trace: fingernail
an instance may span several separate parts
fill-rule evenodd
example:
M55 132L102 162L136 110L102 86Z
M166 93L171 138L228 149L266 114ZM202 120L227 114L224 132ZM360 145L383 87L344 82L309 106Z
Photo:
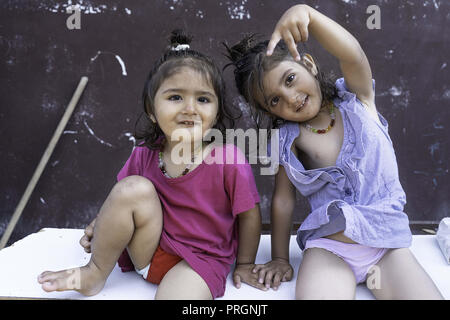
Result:
M258 282L262 284L263 283L263 279L259 279Z
M272 288L275 290L276 290L279 288L277 287Z

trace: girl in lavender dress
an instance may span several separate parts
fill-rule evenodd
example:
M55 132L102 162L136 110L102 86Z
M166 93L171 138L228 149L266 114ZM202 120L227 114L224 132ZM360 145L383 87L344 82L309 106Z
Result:
M277 24L270 41L255 43L254 36L249 36L227 50L235 70L235 78L238 89L255 111L269 115L273 127L279 127L279 170L276 175L271 214L272 228L272 261L256 266L253 271L259 274L259 281L276 290L281 282L293 279L293 270L289 262L289 242L296 189L308 199L312 210L297 232L297 241L303 254L296 285L296 299L354 299L357 284L366 282L377 299L442 299L440 292L408 248L412 239L408 218L403 209L407 199L399 180L396 158L386 121L377 110L375 103L375 85L368 60L357 40L341 26L316 10L306 5L296 5L285 12ZM311 55L297 52L296 43L308 41L309 34L313 36L329 53L338 59L343 76L334 83L325 79Z

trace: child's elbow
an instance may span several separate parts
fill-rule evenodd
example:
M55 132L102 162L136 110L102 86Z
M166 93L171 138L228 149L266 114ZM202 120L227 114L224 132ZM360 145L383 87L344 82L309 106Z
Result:
M247 211L243 212L239 214L239 220L242 221L250 221L255 222L261 221L261 214L260 209L258 204L256 204L253 208Z
M273 213L290 214L292 214L293 211L295 206L295 199L291 197L287 196L274 196L272 200L272 209Z

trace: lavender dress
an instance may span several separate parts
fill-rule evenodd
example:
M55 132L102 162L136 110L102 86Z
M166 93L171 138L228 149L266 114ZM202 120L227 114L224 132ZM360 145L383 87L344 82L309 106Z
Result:
M388 122L379 114L381 125L372 118L359 100L345 86L344 79L340 78L336 82L338 97L333 101L343 116L344 134L342 148L334 166L307 171L291 150L292 142L300 135L299 124L294 122L286 122L279 130L280 163L284 168L290 180L300 193L308 199L312 210L297 231L297 241L301 249L304 249L306 241L323 237L344 230L344 235L362 245L381 248L391 248L410 247L412 239L408 217L403 211L407 199L399 180L397 163L392 143L388 133Z

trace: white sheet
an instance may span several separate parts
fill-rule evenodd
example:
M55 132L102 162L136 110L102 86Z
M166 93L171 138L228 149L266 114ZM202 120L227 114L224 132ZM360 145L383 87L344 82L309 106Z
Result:
M42 290L37 281L37 275L46 270L55 271L85 265L89 260L90 255L85 253L78 242L84 231L80 229L63 229L47 228L39 232L28 236L12 245L0 251L0 297L8 297L56 299L93 299L100 300L104 299L121 300L131 299L142 300L153 299L156 291L157 286L145 281L135 272L122 273L117 265L109 277L103 290L94 297L86 297L76 292L56 292L48 293ZM435 236L418 235L413 237L413 242L411 250L421 264L435 282L439 289L446 299L450 299L450 267L439 249ZM244 284L239 290L235 288L229 274L225 295L219 300L285 300L294 299L295 285L296 278L289 282L284 282L277 291L271 290L264 292ZM263 235L261 241L257 257L256 263L266 263L270 257L270 235ZM292 235L290 249L291 261L295 277L301 260L301 253L295 240L295 236ZM358 285L356 293L356 299L362 300L375 299L370 291L363 285Z

